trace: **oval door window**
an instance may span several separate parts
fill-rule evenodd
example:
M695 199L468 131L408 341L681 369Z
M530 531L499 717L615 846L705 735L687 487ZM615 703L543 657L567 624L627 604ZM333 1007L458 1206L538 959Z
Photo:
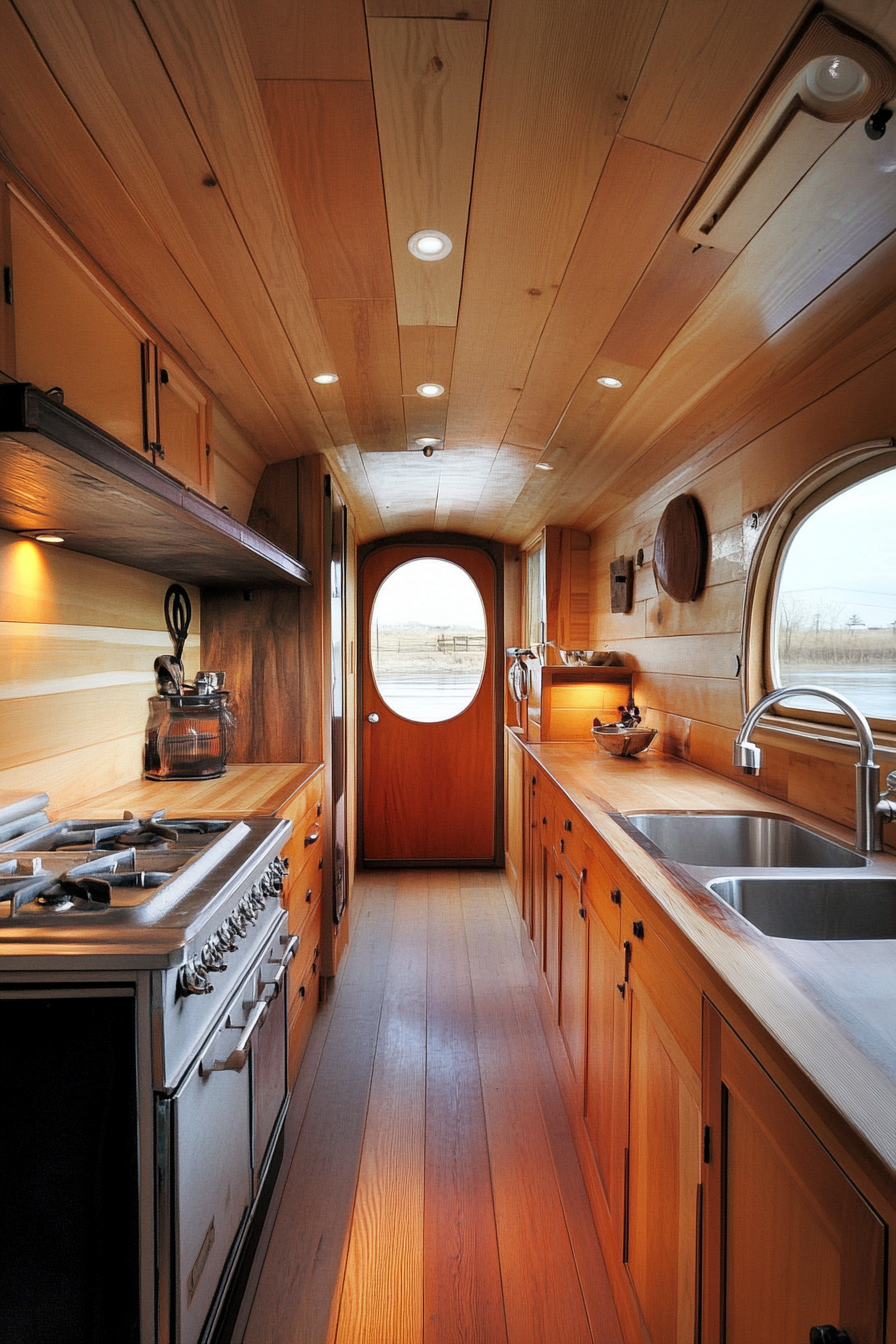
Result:
M387 706L401 717L418 722L438 722L456 717L472 703L479 689L486 664L487 640L485 611L478 588L469 574L458 565L435 557L411 560L395 568L380 585L373 603L370 622L371 663L377 690Z

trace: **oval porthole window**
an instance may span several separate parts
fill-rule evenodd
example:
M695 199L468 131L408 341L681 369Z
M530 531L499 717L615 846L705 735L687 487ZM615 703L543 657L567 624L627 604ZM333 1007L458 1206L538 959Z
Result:
M461 714L475 699L483 677L487 654L486 618L482 599L473 578L458 565L435 557L408 561L392 571L379 587L372 606L369 633L372 670L379 695L393 712L415 722L440 722Z

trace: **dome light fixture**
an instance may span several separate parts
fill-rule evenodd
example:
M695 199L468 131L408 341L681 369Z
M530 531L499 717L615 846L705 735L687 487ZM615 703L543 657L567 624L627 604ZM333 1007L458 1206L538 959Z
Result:
M442 440L436 437L422 437L415 439L416 445L423 448L429 447L433 448L441 444Z
M550 463L544 462L539 462L535 464L535 468L542 471L553 471L554 467Z
M598 384L608 388L617 389L621 388L623 385L619 379L609 376L602 376L597 379Z
M339 381L338 375L334 373L321 373L313 377L313 381L318 384L325 385L333 384Z
M809 93L826 104L846 104L859 99L864 93L868 85L868 74L857 61L842 55L826 55L811 62L805 71L806 86Z
M452 240L443 232L433 229L424 229L415 233L409 238L407 246L412 255L421 260L428 261L435 261L443 259L449 255L453 247Z
M33 534L33 540L47 544L56 545L64 544L65 537L57 533L42 532Z
M424 397L431 398L439 397L444 394L445 390L443 385L433 382L424 382L417 386L416 390L418 394Z

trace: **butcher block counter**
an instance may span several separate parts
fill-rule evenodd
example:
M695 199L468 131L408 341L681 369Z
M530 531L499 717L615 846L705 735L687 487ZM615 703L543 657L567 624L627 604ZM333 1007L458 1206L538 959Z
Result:
M323 767L318 764L296 763L230 765L219 778L195 781L183 780L157 781L138 779L81 800L81 809L67 808L67 816L80 809L90 816L115 815L125 809L148 815L162 807L171 815L199 815L256 813L289 816L289 803Z
M626 1340L689 1338L700 1310L709 1340L755 1316L755 1338L806 1340L811 1327L834 1321L853 1343L896 1341L896 1314L885 1309L896 1285L886 1246L896 1215L896 940L807 942L764 936L680 865L660 856L622 815L653 811L756 812L783 815L852 848L855 836L839 826L691 764L651 752L632 758L609 757L590 743L527 744L511 729L508 738L508 874L520 908L523 942L531 951L541 1012L615 1289ZM879 875L896 875L895 859L889 852L872 860Z

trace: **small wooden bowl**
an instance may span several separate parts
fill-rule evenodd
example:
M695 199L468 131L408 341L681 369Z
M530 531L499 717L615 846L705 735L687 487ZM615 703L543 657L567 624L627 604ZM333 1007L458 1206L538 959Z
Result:
M634 756L647 749L656 735L656 729L644 726L628 728L618 723L592 728L592 733L599 746L609 754L622 757Z

